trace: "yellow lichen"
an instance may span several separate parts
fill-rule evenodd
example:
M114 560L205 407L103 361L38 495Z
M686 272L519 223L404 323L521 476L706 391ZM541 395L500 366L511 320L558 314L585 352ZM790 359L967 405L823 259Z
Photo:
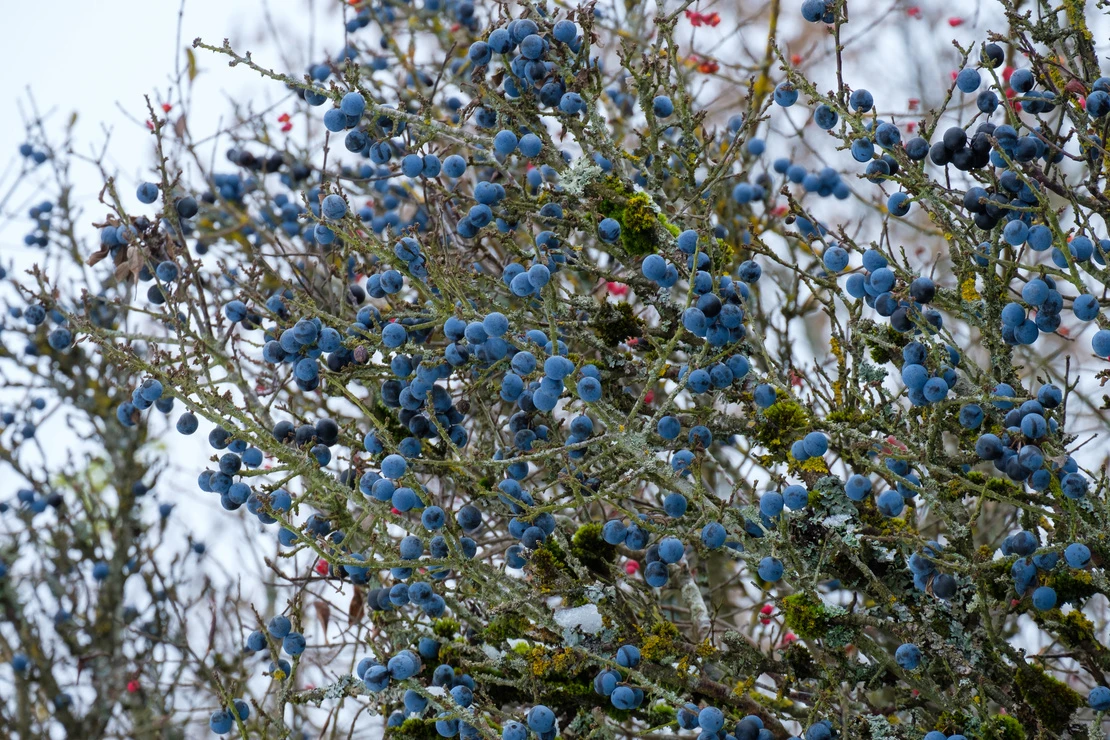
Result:
M961 296L964 301L969 302L975 301L981 299L981 294L977 291L974 277L969 277L962 282L960 287L961 291Z

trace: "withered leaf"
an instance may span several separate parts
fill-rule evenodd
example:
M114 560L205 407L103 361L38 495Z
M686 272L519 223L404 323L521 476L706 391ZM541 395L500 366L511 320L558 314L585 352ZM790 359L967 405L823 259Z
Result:
M366 599L365 595L360 587L355 586L348 612L348 617L351 624L361 621L365 613L365 605Z
M318 618L321 623L326 642L327 631L330 621L330 607L325 601L317 601L313 604Z
M85 263L90 267L95 265L110 255L110 249L106 246L101 246L100 248L88 256Z

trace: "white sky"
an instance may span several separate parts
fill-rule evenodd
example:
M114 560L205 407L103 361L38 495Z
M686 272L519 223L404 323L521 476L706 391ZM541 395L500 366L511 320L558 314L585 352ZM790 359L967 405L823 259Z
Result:
M151 94L155 103L168 96L180 48L177 43L180 0L107 0L91 3L69 1L55 5L49 14L37 3L8 3L4 9L5 40L0 46L0 65L7 71L0 104L0 167L6 166L23 140L29 90L54 133L61 130L72 111L79 113L75 139L78 153L88 154L105 143L105 132L111 132L107 164L129 180L134 180L151 164L143 128L130 118L146 120L144 94ZM328 17L328 22L319 24L328 42L315 41L310 46L334 52L343 41L336 3L304 0L185 0L180 44L187 47L196 36L217 45L227 36L236 49L262 53L278 70L283 68L266 31L266 9L284 40L282 51L301 67L307 62L310 37L316 26L308 19ZM200 50L197 57L201 73L195 84L195 102L190 111L190 127L197 132L210 132L230 110L229 99L274 98L284 92L279 84L265 82L247 70L229 68L221 58ZM99 189L98 177L78 178L78 182L92 189ZM7 235L0 231L0 245L7 245Z

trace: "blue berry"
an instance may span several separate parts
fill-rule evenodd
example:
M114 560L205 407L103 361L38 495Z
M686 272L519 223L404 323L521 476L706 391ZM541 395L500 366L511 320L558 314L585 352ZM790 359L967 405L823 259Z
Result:
M610 243L614 242L620 237L621 227L619 222L612 218L607 217L601 221L598 227L598 236L604 241Z
M769 556L762 559L759 564L757 570L759 577L763 580L772 583L779 581L782 577L784 570L784 566L781 560Z
M774 102L783 107L789 107L795 104L799 96L797 89L789 81L784 81L775 88L773 95Z
M859 474L852 474L845 484L845 492L849 499L856 501L862 501L870 494L872 486L869 479Z
M342 197L336 194L330 194L324 198L321 204L321 212L324 217L330 220L340 220L347 214L347 206Z
M968 94L975 92L979 87L981 83L980 73L975 68L963 68L957 75L956 80L956 87L963 93Z
M1053 608L1057 602L1057 595L1054 589L1048 586L1041 586L1034 590L1032 597L1032 602L1035 608L1039 611L1046 611Z
M526 716L526 721L529 728L533 731L539 734L546 733L554 729L555 721L555 715L549 708L543 705L536 705L529 710Z
M915 670L920 664L922 656L920 649L915 645L911 643L904 643L898 647L895 653L895 659L898 665L906 670Z
M675 519L680 518L686 513L688 505L686 497L679 493L671 493L665 497L663 505L664 512L670 517Z
M1110 710L1110 688L1103 686L1098 686L1090 690L1088 697L1088 704L1091 709L1100 712L1104 712Z
M1074 543L1069 545L1065 548L1064 555L1065 560L1069 567L1075 569L1080 569L1084 568L1089 564L1091 557L1091 551L1087 546L1080 543Z
M366 106L366 102L361 93L353 91L345 94L341 100L339 109L345 116L354 117L359 117L364 113Z
M665 95L659 95L654 98L652 102L653 113L660 118L666 118L671 116L674 112L674 106L670 98Z
M877 500L877 507L882 514L888 517L896 517L900 515L906 506L903 497L897 490L890 489L880 494Z
M144 182L139 185L136 194L139 201L145 204L152 204L157 200L160 193L158 186L154 183L150 182Z
M231 713L226 709L221 709L212 713L210 717L209 726L211 731L216 734L225 734L231 732L234 725L234 721Z

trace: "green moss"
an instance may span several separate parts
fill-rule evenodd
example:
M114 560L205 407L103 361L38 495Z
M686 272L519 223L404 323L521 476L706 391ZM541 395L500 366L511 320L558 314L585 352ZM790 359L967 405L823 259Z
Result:
M417 718L411 718L405 720L400 726L386 729L385 737L408 740L434 740L439 737L433 720L425 720Z
M983 740L1023 740L1027 737L1021 723L1015 717L1008 715L993 715L983 727L979 736Z
M1066 727L1071 716L1083 702L1079 694L1038 667L1026 664L1019 667L1015 677L1015 684L1024 702L1032 711L1041 726L1053 733L1059 733Z
M795 402L782 397L762 412L764 423L758 424L751 434L759 444L768 450L773 458L785 460L794 441L800 438L808 426L808 417L804 409Z
M902 538L915 535L916 531L913 523L915 519L913 515L914 510L912 501L907 503L907 508L904 514L900 517L893 518L883 515L878 509L874 499L867 497L857 505L861 522L877 530L882 535Z
M442 618L434 621L432 628L434 634L439 637L444 638L450 638L457 634L460 628L460 624L457 620L450 618Z
M997 495L1008 497L1020 497L1021 493L1021 488L1015 484L1007 480L1000 478L992 478L986 482L986 490Z
M1050 586L1056 591L1058 604L1082 602L1099 591L1093 583L1090 573L1082 570L1065 569L1053 573L1045 579L1046 585Z
M465 658L463 650L464 646L461 642L450 642L441 645L438 654L437 659L439 663L451 665L462 662Z
M1070 648L1075 648L1085 643L1091 643L1094 639L1094 624L1080 611L1074 610L1065 615L1058 609L1053 609L1048 611L1036 614L1034 618L1038 625L1047 626L1061 641L1065 645Z
M640 319L636 317L631 304L624 302L614 304L606 302L599 305L588 325L599 339L607 346L614 347L632 337L639 337L643 330L643 325Z
M853 408L843 408L830 411L826 416L827 421L832 422L850 424L854 426L858 426L868 418L857 409Z
M541 592L549 593L558 589L560 581L566 580L568 575L573 577L573 573L567 564L565 555L553 537L549 537L545 542L534 550L529 558L526 568L531 575Z
M484 631L485 640L493 645L508 639L518 639L523 637L529 625L528 620L518 613L508 612L497 616L491 619Z
M659 222L649 196L644 193L636 193L627 199L620 221L622 226L621 240L622 245L629 254L640 256L657 251L659 243L655 233L656 226Z
M714 241L717 254L713 255L714 265L728 268L731 267L736 258L736 252L733 247L722 239L715 239Z
M879 344L865 336L865 344L869 349L872 360L880 365L891 361L900 366L900 351L909 342L909 334L899 332L889 325L875 325L876 333L883 343ZM886 346L891 344L893 347Z
M642 658L645 660L661 662L667 657L673 655L675 648L675 641L680 635L678 628L670 622L657 622L645 637L640 647Z
M582 564L592 572L602 575L608 574L610 564L615 560L617 552L616 547L605 542L602 536L602 524L598 522L593 522L580 527L572 537L571 552Z
M941 713L933 729L940 731L946 734L957 734L962 733L963 729L967 724L967 715L957 710L950 710Z
M821 600L805 591L782 598L781 605L786 626L799 637L806 639L816 639L824 636L832 624Z
M986 563L982 566L986 571L985 582L987 591L995 600L1007 602L1011 599L1016 597L1011 570L1015 558L1006 558Z
M681 231L678 226L670 222L662 213L658 214L658 219L660 222L672 236L677 237L680 235Z
M656 252L659 245L657 229L665 228L665 220L661 223L649 197L644 193L634 193L617 177L611 176L594 185L588 190L588 194L597 199L597 210L601 215L615 219L621 226L620 243L626 253L635 256L640 256Z

